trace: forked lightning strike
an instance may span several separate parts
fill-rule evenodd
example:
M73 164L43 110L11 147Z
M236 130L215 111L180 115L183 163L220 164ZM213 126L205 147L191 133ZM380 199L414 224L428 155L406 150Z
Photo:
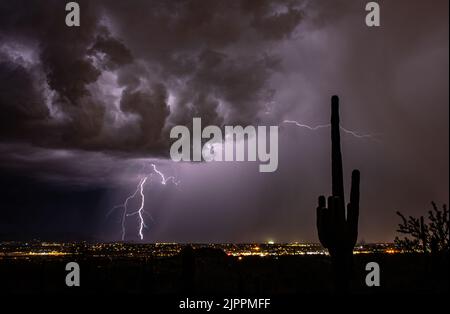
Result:
M166 185L166 183L170 180L176 185L178 185L179 181L176 181L175 177L171 176L170 176L167 178L165 178L164 174L159 171L156 167L155 164L151 164L152 168L153 166L153 171L161 177L161 183L162 185Z
M171 180L173 184L178 185L180 181L176 181L175 177L173 176L166 177L160 170L158 170L155 164L151 162L152 172L144 176L140 180L134 192L125 199L124 203L113 207L110 213L115 209L119 208L123 208L121 224L122 230L122 241L125 241L126 231L126 217L137 215L139 221L138 230L138 234L141 240L143 240L143 229L148 227L145 223L144 214L147 214L145 210L145 184L152 179L153 175L159 176L161 185L165 185ZM332 126L330 124L326 124L314 126L299 123L298 121L292 120L284 120L283 123L291 124L314 131ZM356 132L340 126L340 130L357 138L373 138L376 134L360 134ZM139 194L140 200L140 204L137 210L130 213L129 210L129 202Z
M119 205L114 206L108 215L114 210L118 208L123 208L122 218L121 222L122 232L121 238L124 242L126 233L126 217L137 215L139 220L138 235L142 241L144 237L143 232L144 227L147 228L143 215L146 213L145 208L145 195L144 191L146 182L150 179L150 183L152 176L156 173L161 179L161 184L165 185L171 180L175 185L179 185L179 181L176 181L175 177L171 176L166 178L162 172L157 169L156 165L152 163L151 165L153 171L149 174L145 175L139 182L137 186L135 191L125 199L124 203ZM138 209L133 212L129 213L129 209L128 205L129 201L135 198L139 194L140 200L140 205Z
M147 227L144 220L143 216L143 212L145 204L145 196L143 192L144 190L144 185L146 182L148 177L146 175L140 182L137 189L133 195L136 195L139 189L141 200L140 206L138 210L132 213L128 214L126 214L127 209L128 208L124 207L124 213L123 217L132 216L137 214L139 217L139 234L141 241L143 238L143 234L142 232L144 227ZM125 231L124 226L125 224L123 219L122 224L123 228L122 229L122 240L124 240L125 236Z

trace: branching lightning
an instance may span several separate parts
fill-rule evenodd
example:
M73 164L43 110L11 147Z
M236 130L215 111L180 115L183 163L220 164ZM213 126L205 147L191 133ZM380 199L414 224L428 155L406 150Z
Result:
M151 216L145 209L145 184L151 182L154 176L157 176L161 185L166 185L170 182L177 186L179 183L174 176L170 176L166 177L156 166L154 163L151 163L151 172L142 176L132 194L127 197L122 204L117 205L112 208L108 215L117 208L122 208L123 210L121 218L121 227L122 233L121 238L124 242L126 234L126 218L132 216L138 216L138 234L140 239L144 240L143 229L148 227L145 222L144 215L149 215L152 220ZM313 126L301 123L294 120L284 120L283 123L289 124L293 124L298 127L305 128L312 131L316 131L321 129L330 127L332 124L324 124ZM341 130L345 133L357 138L367 138L377 140L374 138L377 134L362 134L358 132L344 128L345 127L340 126ZM139 207L133 211L130 212L129 202L139 196ZM145 164L142 170L143 172L145 169Z
M124 242L126 233L126 217L138 215L138 234L141 240L144 238L143 233L143 229L148 227L145 223L144 214L148 214L145 210L145 185L147 182L151 182L152 176L156 174L161 178L161 184L166 185L170 181L175 185L179 185L179 181L176 180L174 176L170 176L166 178L164 174L159 170L157 168L155 164L151 163L152 168L152 172L143 176L140 180L134 192L127 197L123 203L115 206L112 209L108 214L108 215L113 211L118 208L123 208L121 223L122 233L121 238ZM138 209L130 213L129 210L129 202L134 198L138 197L139 194L140 201Z
M171 181L176 185L180 184L178 180L177 182L174 176L170 176L166 178L165 178L164 174L157 169L155 164L152 163L151 165L153 169L153 171L161 177L161 184L165 186L168 181Z
M327 124L314 126L305 125L293 120L284 120L283 123L295 124L295 125L299 127L303 127L313 131L316 130L323 128L325 128L331 126L331 124Z
M308 129L314 131L324 128L332 127L331 126L331 124L324 124L315 126L311 126L304 124L302 124L294 120L284 120L283 123L292 124L296 125L296 126ZM361 134L358 132L344 128L343 126L340 126L340 128L343 132L353 136L353 137L360 138L367 138L374 139L375 136L380 134Z
M143 238L143 227L147 227L144 220L143 215L143 214L145 203L144 186L148 178L148 176L147 176L142 179L141 180L136 190L133 195L135 196L139 190L140 198L141 198L140 207L134 212L128 214L127 211L127 206L124 206L123 218L122 223L122 240L124 240L125 236L125 218L129 216L138 215L139 219L139 233L138 231L141 241ZM126 198L129 199L130 197Z

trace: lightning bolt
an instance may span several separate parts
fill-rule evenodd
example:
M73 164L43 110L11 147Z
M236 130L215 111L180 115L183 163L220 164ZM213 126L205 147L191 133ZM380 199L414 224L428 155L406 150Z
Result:
M284 120L283 123L292 124L296 125L296 126L305 128L314 131L324 128L331 127L331 124L324 124L315 126L311 126L304 124L299 123L298 121L292 120ZM344 128L343 126L340 126L340 129L345 133L357 138L367 138L374 139L376 135L380 135L380 133L368 134L362 134L358 132Z
M159 175L161 179L161 183L162 185L166 185L166 184L169 180L173 182L176 185L180 184L178 180L177 182L174 176L170 176L166 178L165 178L164 174L157 169L155 164L152 163L151 165L153 169L154 172Z
M292 120L284 120L283 123L294 124L299 127L308 128L306 129L312 130L314 131L319 129L324 128L331 126L331 124L327 124L314 126L310 126L305 124L302 124L296 121Z
M124 242L126 233L126 217L137 215L138 217L138 234L141 240L144 238L143 233L143 229L148 227L145 223L144 214L148 214L145 210L145 185L147 181L151 182L152 177L154 174L158 175L161 179L161 184L166 185L170 180L174 185L178 185L179 183L174 176L170 176L166 178L164 174L159 170L157 168L155 164L151 162L152 172L143 176L140 180L134 192L128 196L122 204L117 205L113 207L107 215L108 215L113 211L118 208L123 208L121 222L122 234L121 238ZM137 197L139 195L140 200L140 204L137 210L130 213L129 210L129 201Z
M141 240L143 240L143 227L147 227L144 220L143 215L145 203L144 186L148 178L148 176L146 176L140 181L136 190L133 195L133 196L137 196L136 195L139 190L140 198L141 198L140 207L134 212L127 214L128 209L125 205L122 217L122 240L124 240L125 236L125 218L129 216L132 216L137 214L139 218L139 229L138 233L140 237ZM128 200L131 198L129 197L126 199Z

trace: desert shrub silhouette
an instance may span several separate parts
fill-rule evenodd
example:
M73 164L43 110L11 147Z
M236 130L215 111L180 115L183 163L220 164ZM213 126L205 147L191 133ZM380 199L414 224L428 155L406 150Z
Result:
M436 254L449 251L449 211L445 203L440 210L435 203L431 202L433 209L428 211L428 223L423 216L416 218L410 215L407 219L401 212L397 211L397 215L401 217L402 221L398 226L397 232L401 233L406 236L401 239L398 237L395 238L395 245L401 250L407 252L419 252Z

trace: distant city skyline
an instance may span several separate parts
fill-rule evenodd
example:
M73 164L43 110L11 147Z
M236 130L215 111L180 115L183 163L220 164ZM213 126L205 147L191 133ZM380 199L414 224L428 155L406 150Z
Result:
M75 256L79 255L83 258L102 257L116 257L145 258L150 256L159 257L167 257L176 256L187 246L191 247L195 250L208 249L216 249L222 251L226 255L240 258L252 256L271 258L281 256L318 255L329 255L328 251L317 243L212 243L192 243L188 244L172 243L154 243L150 244L136 243L131 244L119 242L105 243L81 243L47 242L32 241L28 242L0 242L0 258L15 258L42 257L55 258L74 255ZM395 247L394 243L375 243L358 245L353 249L354 254L369 254L378 253L387 254L402 253L400 249Z

